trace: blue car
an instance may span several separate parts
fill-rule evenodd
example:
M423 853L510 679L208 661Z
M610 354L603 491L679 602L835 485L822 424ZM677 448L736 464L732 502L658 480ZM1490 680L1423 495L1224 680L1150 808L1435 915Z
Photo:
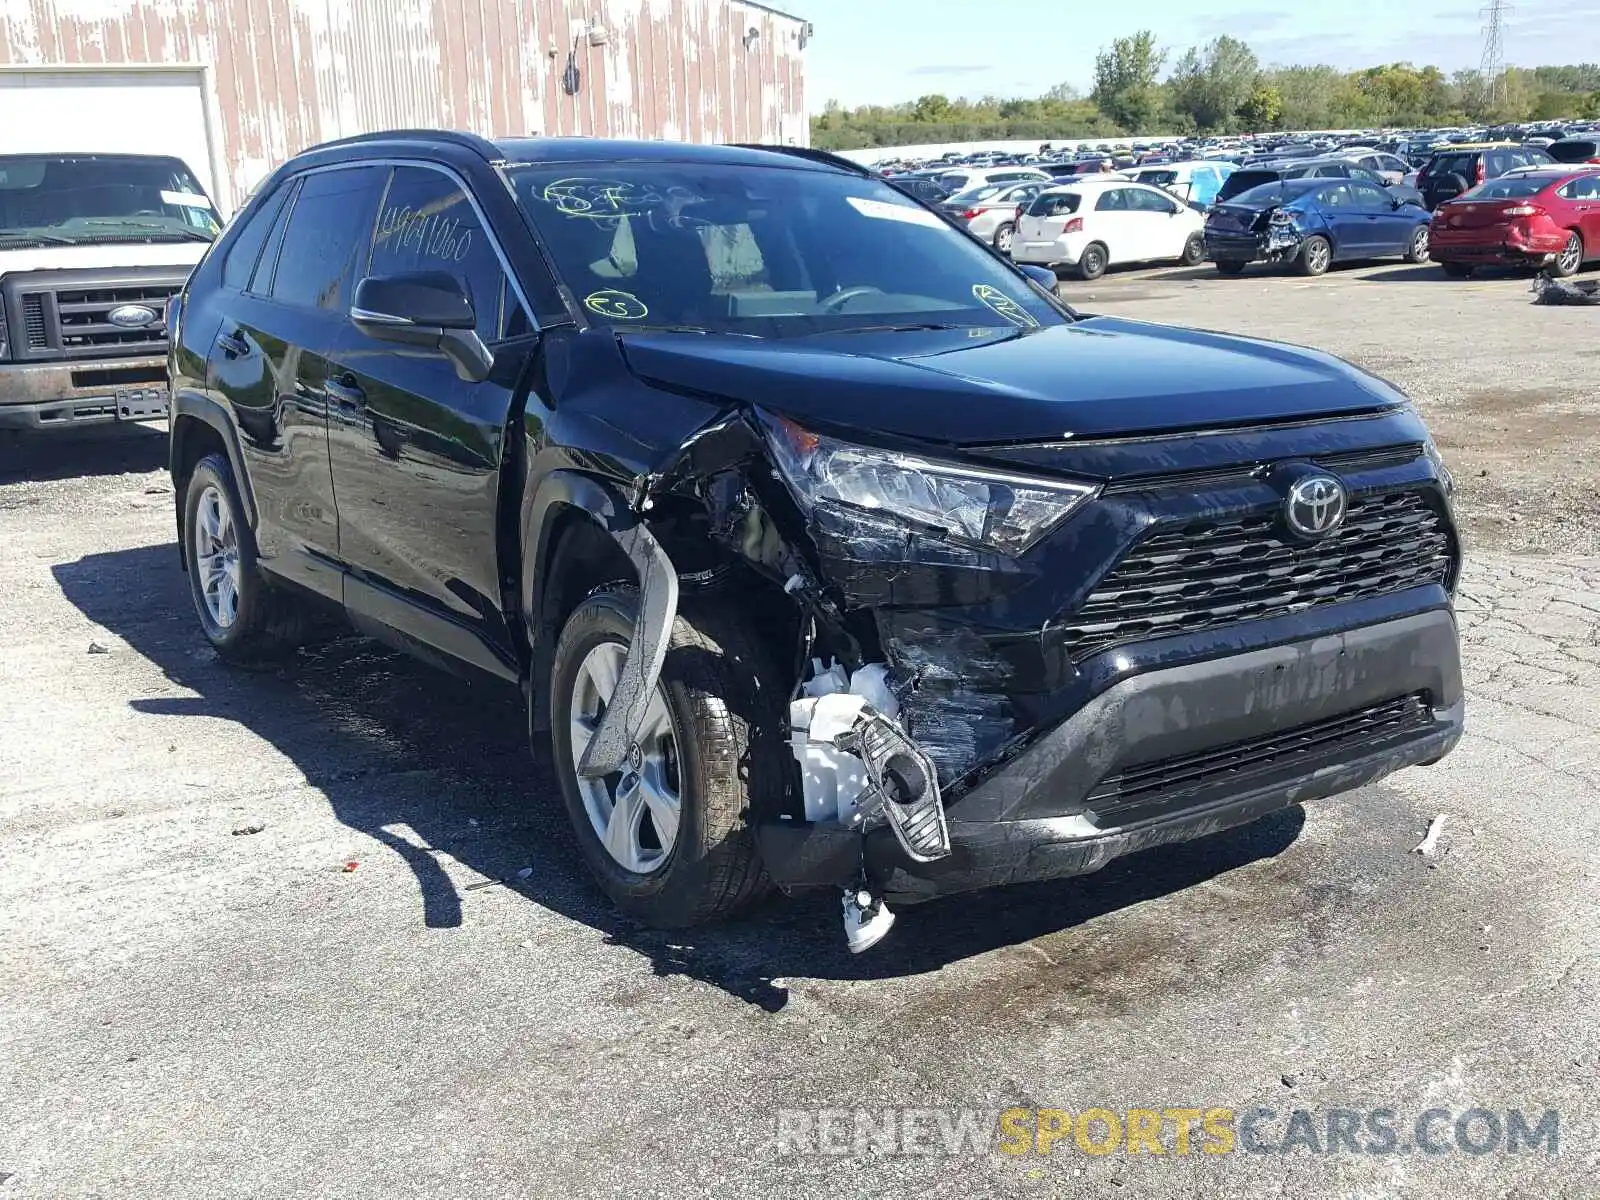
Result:
M1292 262L1301 275L1316 276L1325 273L1334 262L1399 256L1414 264L1428 261L1430 212L1407 197L1396 196L1375 185L1356 179L1303 178L1263 184L1212 208L1204 232L1207 254L1222 274L1240 274L1249 262Z

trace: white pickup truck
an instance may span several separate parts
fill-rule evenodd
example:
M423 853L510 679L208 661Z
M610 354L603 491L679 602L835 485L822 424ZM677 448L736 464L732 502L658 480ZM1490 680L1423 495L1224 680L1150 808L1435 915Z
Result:
M112 422L163 419L167 413L165 308L221 229L221 218L192 171L177 158L134 154L0 154L0 430L43 430Z

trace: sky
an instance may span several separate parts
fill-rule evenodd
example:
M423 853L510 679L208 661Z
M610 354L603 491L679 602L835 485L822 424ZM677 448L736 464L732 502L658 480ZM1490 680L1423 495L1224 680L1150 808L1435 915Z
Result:
M1133 0L1111 4L1043 0L776 0L776 6L814 22L816 34L805 51L807 104L814 113L832 98L849 107L869 103L893 103L933 92L953 96L1036 96L1063 81L1089 91L1096 52L1115 38L1149 27L1174 58L1188 47L1225 34L1247 41L1266 65L1325 63L1344 69L1405 60L1452 70L1479 65L1485 0L1401 0L1339 0L1323 4L1241 0L1231 5L1208 0ZM1504 21L1506 63L1525 66L1600 61L1600 0L1521 0Z

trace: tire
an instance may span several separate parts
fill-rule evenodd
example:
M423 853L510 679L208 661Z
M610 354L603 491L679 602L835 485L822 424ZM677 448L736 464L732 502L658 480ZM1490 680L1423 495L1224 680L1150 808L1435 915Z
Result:
M1295 261L1295 270L1303 276L1314 277L1324 275L1332 264L1332 244L1322 235L1311 235L1303 241L1300 252Z
M1101 243L1096 242L1089 245L1082 251L1077 267L1077 274L1082 279L1090 281L1098 279L1104 275L1109 265L1108 249Z
M1204 261L1206 250L1203 236L1197 233L1190 236L1186 242L1179 259L1180 265L1187 267L1197 266Z
M1429 240L1429 227L1425 225L1419 225L1413 234L1411 242L1404 257L1406 262L1414 264L1422 264L1428 262L1430 257Z
M621 588L590 597L568 619L555 649L549 687L553 763L583 858L599 884L622 913L656 928L682 928L732 916L765 893L770 887L758 855L750 813L779 811L794 772L786 737L786 693L754 634L727 607L708 603L692 611L680 610L671 633L658 693L673 753L663 753L661 741L643 747L638 773L641 799L624 854L607 850L598 821L615 812L616 796L631 772L597 781L580 781L575 768L582 748L573 735L589 715L592 655L615 655L619 668L634 628L637 592ZM654 814L676 793L676 831L668 845Z
M1245 261L1239 260L1224 259L1215 261L1215 266L1218 273L1227 276L1238 276L1244 272L1246 265Z
M993 244L996 250L1008 258L1011 254L1015 233L1015 227L1013 223L1007 222L999 226L994 235Z
M1583 265L1585 251L1581 233L1575 230L1570 234L1566 247L1551 263L1548 269L1550 275L1556 278L1565 278L1576 274Z
M1453 278L1462 279L1468 278L1473 274L1474 268L1473 264L1458 262L1447 262L1439 263L1446 276Z
M204 635L223 659L239 663L259 662L288 654L305 641L308 615L299 599L268 583L259 568L254 536L243 516L244 509L228 458L214 453L200 460L189 478L184 501L183 553L191 594Z

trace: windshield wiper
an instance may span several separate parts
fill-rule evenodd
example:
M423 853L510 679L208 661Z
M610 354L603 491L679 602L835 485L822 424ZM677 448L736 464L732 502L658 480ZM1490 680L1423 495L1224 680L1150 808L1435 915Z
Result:
M195 229L185 228L175 228L159 225L134 223L121 221L87 222L96 226L93 237L118 237L143 240L155 236L175 240L212 242L215 236Z
M77 244L73 239L49 233L29 233L6 231L0 231L0 241L9 242L37 243L55 245L72 245Z
M904 323L848 327L834 330L820 330L804 335L808 337L845 334L924 331L953 331L975 329L993 329L998 332L1005 332L1001 327L978 326L946 323Z
M764 340L763 335L748 332L693 326L629 322L625 325L612 325L613 332L620 334L635 331L690 333L709 336L720 335Z

